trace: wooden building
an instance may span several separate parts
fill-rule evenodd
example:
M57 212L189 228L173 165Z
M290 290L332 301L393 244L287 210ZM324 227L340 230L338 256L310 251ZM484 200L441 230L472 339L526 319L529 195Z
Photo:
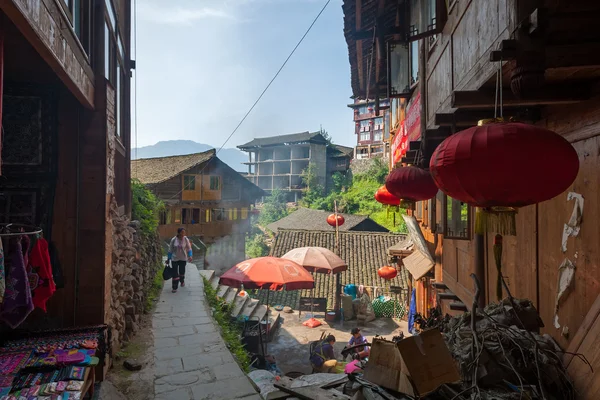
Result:
M167 241L173 237L179 227L185 227L188 236L201 247L203 244L217 246L224 249L223 255L210 262L211 269L220 270L245 259L245 235L251 229L249 216L254 202L266 193L219 159L214 150L188 155L132 160L131 168L134 179L138 179L166 204L166 209L160 217L159 234L161 239ZM223 263L227 265L220 266L214 263Z
M8 0L0 2L0 82L2 106L2 134L0 194L0 222L34 225L43 228L43 236L51 244L53 265L59 266L63 277L54 296L49 300L47 315L36 309L21 327L50 328L105 324L110 311L112 238L112 225L109 214L110 203L115 200L123 212L130 212L130 77L134 62L130 59L131 15L131 0L81 1L47 0L36 1Z
M580 167L578 178L566 192L548 201L520 209L517 215L517 236L504 238L503 273L514 296L533 300L545 324L544 332L550 334L565 349L586 353L596 370L598 361L593 343L599 332L597 299L600 289L598 190L600 179L600 93L597 88L600 77L600 32L595 26L600 16L600 3L594 0L461 0L403 1L344 0L345 34L349 49L353 94L360 99L372 92L372 99L391 98L391 123L392 144L397 150L406 141L404 151L396 151L391 164L411 164L427 168L432 152L448 135L476 124L478 120L495 117L496 84L500 91L505 115L555 131L571 142L579 155ZM474 235L474 209L439 193L437 198L417 205L415 214L437 263L428 278L421 279L418 307L422 311L435 304L440 292L446 292L445 299L454 297L468 309L474 292L470 274L474 272L485 286L485 301L495 300L496 269L492 250L494 234ZM567 198L569 191L582 195L585 203L579 234L565 237L563 231L573 211L576 202ZM557 305L559 265L569 259L576 267L570 293ZM583 398L594 398L598 385L585 367L573 367L580 360L572 360L569 368L578 368L576 382ZM374 50L377 62L369 62ZM441 304L449 312L448 301Z

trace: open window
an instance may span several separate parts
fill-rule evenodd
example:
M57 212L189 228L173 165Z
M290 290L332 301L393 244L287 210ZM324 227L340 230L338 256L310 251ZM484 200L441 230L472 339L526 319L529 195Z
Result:
M444 237L449 239L470 240L471 234L471 216L470 207L465 203L447 196L445 196L445 219L444 223L445 227L444 233Z
M447 20L447 15L446 0L408 0L405 3L408 8L407 13L409 19L408 40L413 41L427 37L433 36L441 32Z

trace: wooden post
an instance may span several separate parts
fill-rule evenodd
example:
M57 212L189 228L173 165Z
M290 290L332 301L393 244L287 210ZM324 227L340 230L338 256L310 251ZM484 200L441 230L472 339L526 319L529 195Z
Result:
M338 273L335 280L336 282L335 295L334 306L334 310L337 314L340 310L340 294L341 296L340 289L340 273ZM339 228L337 216L338 215L337 202L338 201L334 201L334 212L336 224L335 229L335 252L339 257Z

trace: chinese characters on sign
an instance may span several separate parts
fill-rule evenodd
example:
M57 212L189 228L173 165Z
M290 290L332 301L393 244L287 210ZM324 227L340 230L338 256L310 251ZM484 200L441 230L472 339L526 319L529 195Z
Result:
M408 149L409 142L420 140L420 93L418 93L410 103L406 106L406 117L401 121L400 126L394 137L392 145L392 163L395 164L401 161L402 157L404 157Z

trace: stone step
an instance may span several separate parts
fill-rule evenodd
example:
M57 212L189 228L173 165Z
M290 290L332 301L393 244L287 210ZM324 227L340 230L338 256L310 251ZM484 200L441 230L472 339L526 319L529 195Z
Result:
M225 297L224 296L225 302L228 304L233 304L237 296L238 290L238 289L232 287L227 293Z
M268 309L266 305L259 304L254 310L252 314L248 317L252 320L262 321L265 317L267 315Z
M219 277L218 277L215 275L210 281L212 288L216 291L219 286Z
M209 281L211 281L215 274L215 271L213 270L200 270L199 272L201 276L202 277Z
M230 290L234 290L230 287L225 285L219 285L217 291L217 297L221 298L225 298L228 293Z
M242 310L250 299L250 296L247 295L243 297L239 296L236 296L235 300L235 304L232 311L231 315L233 318L237 318L240 314Z
M259 300L250 298L250 300L246 302L246 303L242 309L239 314L239 316L245 316L250 317L256 308L259 304Z

